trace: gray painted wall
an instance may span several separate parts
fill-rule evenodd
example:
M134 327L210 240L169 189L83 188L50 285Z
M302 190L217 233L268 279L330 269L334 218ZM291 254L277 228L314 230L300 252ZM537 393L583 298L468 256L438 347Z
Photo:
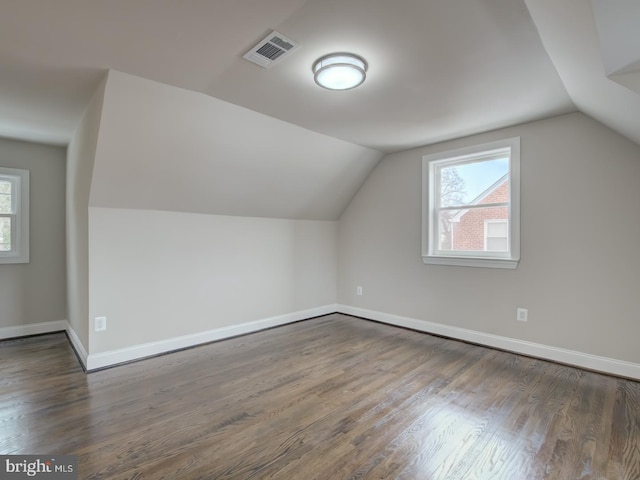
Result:
M65 157L66 153L64 148L4 139L0 139L0 166L30 170L30 264L0 264L0 327L18 326L67 319L65 248Z
M338 300L340 304L387 313L638 363L640 358L637 340L640 336L640 318L637 307L638 289L640 285L640 147L583 114L575 113L386 156L374 170L340 218L338 239ZM423 265L421 258L421 159L423 155L505 138L521 136L521 261L517 270ZM523 323L514 320L518 306L529 308L529 322ZM356 285L364 286L364 296L356 296Z

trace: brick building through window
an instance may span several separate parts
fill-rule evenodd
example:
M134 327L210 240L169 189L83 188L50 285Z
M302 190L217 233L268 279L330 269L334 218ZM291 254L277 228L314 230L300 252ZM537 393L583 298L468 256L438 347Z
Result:
M509 240L508 236L509 228L509 206L489 206L485 208L473 208L460 210L450 219L451 233L451 246L453 251L508 251ZM489 205L509 201L509 175L507 173L473 200L469 205Z

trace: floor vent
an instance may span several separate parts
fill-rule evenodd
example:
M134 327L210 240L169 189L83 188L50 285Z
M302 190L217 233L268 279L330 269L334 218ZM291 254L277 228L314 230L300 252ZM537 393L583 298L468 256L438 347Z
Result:
M269 68L282 60L292 53L298 46L298 44L277 32L273 31L244 55L243 58L264 68Z

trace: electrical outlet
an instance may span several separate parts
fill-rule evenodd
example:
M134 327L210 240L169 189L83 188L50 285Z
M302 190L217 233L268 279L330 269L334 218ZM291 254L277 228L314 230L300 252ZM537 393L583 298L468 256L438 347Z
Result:
M95 317L94 322L94 328L95 332L97 332L106 331L107 327L107 318L105 317Z
M361 286L357 286L356 293L358 296L362 296L363 294L363 287Z
M528 309L522 308L517 308L516 320L519 321L523 322L527 322L528 320Z

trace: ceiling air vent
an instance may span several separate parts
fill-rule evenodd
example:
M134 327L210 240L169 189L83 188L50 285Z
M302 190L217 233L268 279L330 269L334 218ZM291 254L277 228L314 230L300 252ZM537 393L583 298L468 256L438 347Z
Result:
M276 63L280 61L290 54L298 47L297 43L291 40L277 32L273 31L242 57L264 68L269 68Z

